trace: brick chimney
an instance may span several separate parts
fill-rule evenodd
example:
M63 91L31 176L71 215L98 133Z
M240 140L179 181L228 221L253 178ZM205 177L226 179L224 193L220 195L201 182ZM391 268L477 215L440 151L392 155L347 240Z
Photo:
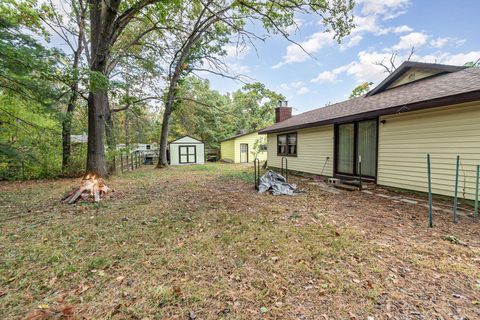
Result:
M280 100L279 99L277 108L275 108L275 121L276 123L281 122L288 119L292 117L292 108L288 106L288 101L284 101Z

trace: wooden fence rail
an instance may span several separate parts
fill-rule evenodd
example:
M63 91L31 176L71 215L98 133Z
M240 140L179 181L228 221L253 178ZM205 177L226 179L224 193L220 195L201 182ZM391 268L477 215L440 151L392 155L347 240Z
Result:
M133 153L126 153L122 152L119 156L115 156L114 161L115 165L114 166L117 173L121 172L122 173L135 170L139 168L143 165L145 164L145 154L143 153L131 152Z

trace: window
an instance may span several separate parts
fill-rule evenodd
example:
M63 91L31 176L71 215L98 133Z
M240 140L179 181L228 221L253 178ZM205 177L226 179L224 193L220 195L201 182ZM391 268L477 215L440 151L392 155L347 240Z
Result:
M296 156L297 154L297 133L291 133L287 134L277 135L277 155L290 156Z
M260 147L260 152L266 152L267 150L267 145L265 144L261 144Z
M146 145L146 149L149 150L151 149L151 146L150 145Z

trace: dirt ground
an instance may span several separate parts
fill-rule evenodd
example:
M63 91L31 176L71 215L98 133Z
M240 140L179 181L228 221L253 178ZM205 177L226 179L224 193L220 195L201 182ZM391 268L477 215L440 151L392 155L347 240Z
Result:
M293 178L306 193L293 197L256 194L253 188L251 167L211 163L210 165L160 169L146 167L111 179L109 183L115 190L109 199L98 204L86 203L68 205L58 202L63 194L80 181L74 179L0 184L0 319L350 319L480 319L480 223L461 215L457 224L451 223L451 215L438 211L434 212L434 228L428 228L427 209L419 205L400 203L365 193L344 191L337 195L323 191L305 179Z

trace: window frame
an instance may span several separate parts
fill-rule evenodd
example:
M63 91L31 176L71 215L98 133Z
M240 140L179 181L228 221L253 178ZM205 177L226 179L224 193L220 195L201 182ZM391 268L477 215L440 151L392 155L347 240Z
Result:
M298 136L297 132L291 132L287 133L277 134L277 156L297 157L298 153ZM286 142L285 147L286 145L286 153L280 153L279 150L280 143L279 142L281 136L285 136ZM289 136L295 136L295 144L290 144L289 143ZM295 147L295 153L289 153L290 148L289 147L294 145Z
M197 149L195 145L179 145L178 148L178 155L179 159L178 160L179 164L196 164L197 162ZM182 156L186 156L187 158L187 162L182 162L181 159ZM194 162L189 162L189 159L191 155L195 156L194 157ZM189 148L192 147L194 148L194 153L192 154L189 152ZM183 153L181 152L182 148L186 148L186 153Z

